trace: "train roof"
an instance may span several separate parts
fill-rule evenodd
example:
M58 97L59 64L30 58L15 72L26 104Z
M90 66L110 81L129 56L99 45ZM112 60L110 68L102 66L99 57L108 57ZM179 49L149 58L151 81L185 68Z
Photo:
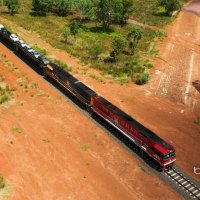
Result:
M157 143L163 147L168 150L173 150L173 147L167 143L153 132L147 128L145 127L140 123L124 112L120 109L115 106L108 101L102 97L99 97L98 100L107 107L111 110L115 112L119 116L131 125L136 128L137 128L140 133L145 137L150 138Z
M54 63L50 63L50 66L52 66L55 72L60 76L66 80L69 80L74 83L75 82L79 80L77 79L70 74L59 66Z
M67 80L71 82L75 86L83 91L85 91L83 92L90 96L92 96L96 95L96 92L91 89L84 84L74 77L69 73L57 65L53 63L50 64L57 73L60 76L65 80Z

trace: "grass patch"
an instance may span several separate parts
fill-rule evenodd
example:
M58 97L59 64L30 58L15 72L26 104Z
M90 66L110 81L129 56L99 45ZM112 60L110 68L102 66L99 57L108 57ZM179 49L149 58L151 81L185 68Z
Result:
M142 23L151 25L156 26L160 26L162 27L168 24L173 21L175 17L171 17L166 14L164 9L162 7L158 7L157 4L157 0L134 0L135 6L135 11L131 14L131 18L132 18ZM180 1L182 4L188 1L189 0L180 0Z
M16 133L22 133L22 129L18 127L14 127L16 128L12 128L12 131Z
M5 186L5 182L3 176L0 176L0 189L4 188Z
M72 71L72 68L67 64L57 59L54 59L53 62L59 66L67 71Z
M47 51L44 49L39 47L39 46L35 44L30 47L32 48L38 52L39 53L45 56L47 55Z
M102 83L105 83L105 81L103 80L104 79L93 74L89 74L90 77Z
M200 125L200 117L199 115L194 123Z
M83 150L86 151L88 150L89 146L89 144L83 144L82 147Z
M12 92L13 90L9 88L9 86L4 82L3 81L4 79L2 75L0 75L0 104L2 104L10 100L12 96Z

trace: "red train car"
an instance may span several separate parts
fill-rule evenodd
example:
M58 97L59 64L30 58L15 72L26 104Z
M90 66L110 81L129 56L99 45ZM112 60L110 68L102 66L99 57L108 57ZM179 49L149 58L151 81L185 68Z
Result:
M135 120L131 117L115 106L102 97L98 96L97 96L93 98L92 104L92 111L94 112L101 117L127 137L144 151L151 157L159 163L161 170L164 170L171 166L176 159L175 152L174 148L169 144L159 137L154 133Z

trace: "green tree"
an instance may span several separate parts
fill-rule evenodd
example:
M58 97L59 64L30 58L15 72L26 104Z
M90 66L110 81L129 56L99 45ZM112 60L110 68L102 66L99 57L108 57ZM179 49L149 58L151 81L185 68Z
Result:
M149 74L148 73L144 73L142 74L141 74L139 78L136 79L135 83L139 85L142 85L147 83L149 79Z
M63 32L63 36L65 44L66 43L68 43L68 38L70 34L70 29L67 27L66 27Z
M134 1L132 0L122 0L122 5L121 16L120 23L123 24L127 23L128 17L129 19L129 14L134 11Z
M54 3L54 9L55 13L59 16L66 16L67 14L67 12L70 6L70 1L68 0L55 0Z
M80 24L84 18L87 17L91 19L95 18L97 12L97 8L98 2L97 0L75 0L74 3L74 7L78 10L80 19Z
M32 0L32 2L33 10L39 14L40 15L46 15L46 14L50 9L52 5L52 1L50 0Z
M116 5L119 11L119 7L121 4L121 0L100 0L98 5L97 12L97 16L99 21L102 22L102 25L105 31L108 31L110 26L112 23L114 18L116 18Z
M165 8L167 14L170 15L173 11L178 10L181 8L181 4L180 4L179 0L157 0L158 2L158 6L161 6Z
M104 51L104 49L102 45L103 44L97 43L95 43L89 50L89 52L90 56L94 59L98 59L99 55Z
M70 26L70 31L71 35L75 36L74 37L78 34L79 24L76 20L74 20L70 23L69 28Z
M131 56L132 55L135 53L135 50L137 46L139 41L142 37L142 32L141 28L135 27L128 33L128 37L127 37L129 41L129 47Z
M6 0L5 3L5 4L7 7L10 14L10 15L14 16L13 15L19 10L20 6L19 0Z
M121 35L117 34L113 36L112 47L113 50L110 55L113 60L116 61L117 56L124 50L127 45L127 40Z

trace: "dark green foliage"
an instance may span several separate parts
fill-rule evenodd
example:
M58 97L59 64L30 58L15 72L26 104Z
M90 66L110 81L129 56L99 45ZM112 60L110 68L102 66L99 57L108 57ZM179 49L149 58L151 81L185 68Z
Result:
M126 23L130 13L133 11L133 0L100 0L98 5L97 14L98 20L103 23L102 24L105 31L108 31L110 26L113 22L120 24Z
M141 85L146 84L149 79L149 74L147 73L145 73L141 75L140 76L138 79L136 79L135 83L139 85Z
M179 10L181 8L181 4L180 4L179 0L158 0L158 5L164 7L166 11L166 12L169 16L173 11Z
M97 12L98 20L102 22L102 25L105 31L108 31L110 26L112 23L114 14L115 4L116 3L115 0L100 0L99 3Z
M82 20L86 17L92 20L95 19L96 19L97 8L98 2L97 0L75 0L73 4L74 4L74 6L77 10L79 13L80 22L82 22Z
M0 189L4 188L5 186L5 182L3 176L0 176Z
M127 41L125 37L121 35L117 34L116 33L113 37L112 44L112 48L113 50L110 55L114 60L115 62L117 57L123 50L124 50L127 45Z
M133 55L140 39L142 38L142 29L137 27L134 27L130 32L129 30L128 36L129 44L130 54Z
M90 55L92 59L98 59L99 55L104 51L104 47L99 43L95 43L89 50L89 55Z
M132 0L122 0L122 8L121 12L120 23L123 24L127 23L128 17L129 19L129 14L133 12L134 10L134 6L133 2L135 1Z
M76 37L74 36L78 34L79 24L76 20L74 20L70 23L69 28L70 26L70 31L71 35L75 35L73 36Z
M54 1L53 2L53 11L59 16L66 16L69 8L70 7L70 3L69 0L56 0Z
M50 0L32 0L32 3L33 9L37 14L42 15L46 15L47 13L50 9L52 5L52 1Z
M5 4L7 7L10 14L10 15L14 16L13 15L19 10L20 6L19 0L6 0L5 3Z

